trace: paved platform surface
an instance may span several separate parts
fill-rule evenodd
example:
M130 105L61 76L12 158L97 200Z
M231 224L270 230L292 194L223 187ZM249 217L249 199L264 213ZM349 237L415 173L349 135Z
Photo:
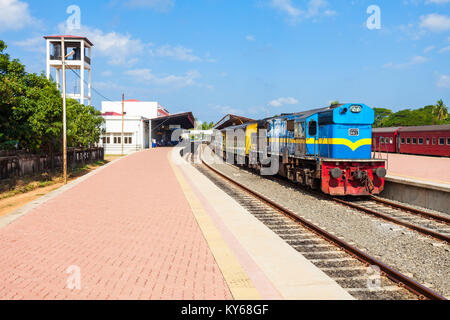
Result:
M167 158L168 149L158 149L134 154L115 163L27 213L0 230L0 299L231 299L232 295L200 229L184 194ZM76 287L81 284L81 291Z
M172 153L173 149L157 149L138 153L119 160L47 196L0 220L0 299L179 299L183 300L232 299L353 299L348 293L191 166Z
M432 184L447 185L450 189L450 158L429 157L421 156L398 154L382 154L383 159L388 159L388 175L394 177L416 180Z

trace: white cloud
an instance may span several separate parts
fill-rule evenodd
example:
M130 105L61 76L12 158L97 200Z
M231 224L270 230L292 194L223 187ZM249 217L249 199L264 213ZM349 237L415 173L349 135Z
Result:
M138 56L142 55L146 46L141 40L132 38L131 34L122 34L114 32L105 33L101 30L83 26L80 30L76 31L77 35L87 37L94 45L93 54L95 55L104 56L109 58L108 63L114 65L132 65L138 62ZM61 32L68 33L70 30L66 30L65 24L60 24L59 28ZM73 29L69 32L73 33Z
M450 0L427 0L426 3L427 4L431 3L438 4L443 4L450 3Z
M246 38L246 40L252 42L256 41L255 37L252 35L247 35Z
M413 57L406 62L404 63L394 64L391 62L388 63L384 65L385 68L389 68L400 69L409 67L415 65L424 63L428 61L429 60L425 57L421 56L417 56Z
M424 53L427 53L432 51L437 47L433 46L430 46L424 49Z
M164 45L155 50L155 52L151 51L151 54L156 56L163 57L170 57L180 61L199 62L203 60L197 56L193 55L193 50L180 46L173 47L169 45Z
M135 77L137 81L144 81L148 84L162 87L181 88L196 85L195 80L200 77L200 73L196 70L190 71L181 76L173 75L165 75L161 76L153 74L151 69L135 69L124 72L129 76Z
M297 22L304 18L311 18L322 15L328 16L332 16L336 14L336 11L328 9L329 5L328 1L324 0L309 0L306 8L304 9L294 6L292 0L272 0L271 5L279 11L283 13L287 14L291 21L292 22Z
M213 108L219 112L219 113L223 115L230 114L241 114L242 110L237 109L229 106L224 106L218 105Z
M421 16L421 19L420 26L433 32L442 32L450 30L450 17L446 16L447 15L435 14L429 14L425 16Z
M441 75L438 80L436 85L440 88L450 88L450 76L446 75Z
M31 25L36 23L36 19L32 17L29 11L28 7L28 3L17 0L0 0L0 32L7 30L18 30L23 28L26 26Z
M25 48L26 50L34 52L44 53L46 52L45 41L42 36L36 36L20 41L13 42L14 45Z
M438 51L439 53L443 53L450 52L450 46L447 46L443 48Z
M167 12L171 10L174 6L174 0L130 0L126 2L127 7L138 8L148 8L162 12Z
M285 98L280 98L273 100L268 103L269 106L274 107L280 107L284 105L294 105L299 103L300 102L296 99L292 97L287 97Z

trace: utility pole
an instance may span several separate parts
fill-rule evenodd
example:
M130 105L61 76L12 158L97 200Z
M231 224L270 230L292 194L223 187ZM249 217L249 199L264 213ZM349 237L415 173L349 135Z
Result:
M121 138L122 148L122 156L124 156L124 94L122 94L122 134Z
M62 70L62 74L63 96L63 162L64 180L64 184L67 184L67 135L66 112L66 85L65 62L65 57L66 59L65 48L64 37L62 37L61 40L61 48Z

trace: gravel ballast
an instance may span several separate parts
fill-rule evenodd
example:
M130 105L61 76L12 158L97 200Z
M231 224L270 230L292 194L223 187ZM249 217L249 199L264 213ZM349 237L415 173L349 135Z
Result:
M415 232L392 223L387 222L358 211L312 195L305 191L287 182L273 181L269 178L261 177L246 170L227 164L211 164L214 168L239 182L278 203L297 214L381 261L440 294L450 298L450 246L442 242L425 237Z

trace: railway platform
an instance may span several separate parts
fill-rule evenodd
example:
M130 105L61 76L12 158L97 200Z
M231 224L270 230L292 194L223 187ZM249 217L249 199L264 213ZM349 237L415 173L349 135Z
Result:
M134 154L116 161L0 219L0 299L83 299L198 300L215 299L219 300L298 299L353 299L350 294L266 227L226 194L170 149L155 149Z

